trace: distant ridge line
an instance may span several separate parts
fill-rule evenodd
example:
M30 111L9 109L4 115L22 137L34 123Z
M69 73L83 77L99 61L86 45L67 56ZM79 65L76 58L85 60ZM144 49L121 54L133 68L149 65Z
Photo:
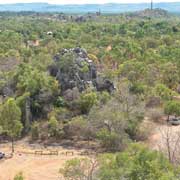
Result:
M149 8L150 10L151 6L151 3L116 3L96 4L62 4L64 5L58 4L51 4L44 2L45 3L41 2L40 3L36 2L37 3L22 3L4 4L0 4L0 11L9 11L16 12L25 11L46 12L54 12L75 13L80 13L95 12L101 10L101 12L108 13L116 13L131 12L143 10ZM174 13L180 13L180 2L154 2L153 4L153 8L160 8L168 11Z

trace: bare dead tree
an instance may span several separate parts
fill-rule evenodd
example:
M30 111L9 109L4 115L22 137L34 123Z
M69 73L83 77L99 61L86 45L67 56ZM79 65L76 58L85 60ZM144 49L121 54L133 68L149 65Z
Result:
M168 158L170 162L177 165L180 164L180 129L179 127L169 126L163 126L163 128L159 128L161 137L160 140L158 147L159 145L159 150L165 154Z
M97 171L98 165L98 161L95 159L90 159L90 167L88 171L88 173L87 180L92 180L95 178L93 178L96 171Z
M66 162L68 163L68 166L64 166L66 167L62 169L60 169L60 172L63 176L65 180L95 180L98 168L98 160L94 157L88 157L90 158L75 159L77 158L73 159L79 160L79 162L78 164L74 163L73 164L71 160Z

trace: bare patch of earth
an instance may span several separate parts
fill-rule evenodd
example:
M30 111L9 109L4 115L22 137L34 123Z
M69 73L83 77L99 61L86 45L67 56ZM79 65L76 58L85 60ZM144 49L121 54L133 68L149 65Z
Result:
M63 180L62 176L59 173L59 169L63 167L65 162L73 158L77 157L79 158L84 157L86 156L81 153L87 150L81 149L81 150L70 148L65 148L61 146L53 147L50 146L45 148L39 145L35 145L31 146L27 144L27 143L23 141L20 141L16 143L15 148L15 152L13 157L9 159L0 160L0 180L13 180L14 176L19 172L23 172L24 176L25 176L25 180ZM11 146L10 142L5 144L0 144L0 151L5 152L7 155L11 153ZM48 154L48 153L53 150L54 151L58 151L59 155L39 155L33 153L36 151L43 151L44 154ZM73 156L72 154L73 151Z

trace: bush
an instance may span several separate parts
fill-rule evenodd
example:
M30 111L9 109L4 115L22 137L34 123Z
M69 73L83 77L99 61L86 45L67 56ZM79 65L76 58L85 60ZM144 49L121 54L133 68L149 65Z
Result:
M162 109L158 108L150 108L152 109L148 109L147 116L152 120L157 123L161 122L161 120L164 114Z
M144 85L141 83L135 83L131 85L130 90L132 93L137 94L144 94L145 90L145 85Z
M122 179L135 180L167 180L178 179L176 176L175 169L162 154L156 151L153 151L144 146L140 144L131 144L124 152L115 154L106 154L101 157L99 164L100 164L99 168L98 179L101 180L118 180Z
M104 104L105 104L110 100L111 96L107 91L104 91L98 95L100 96L98 97L101 103Z
M74 137L75 137L79 140L83 139L84 140L89 140L93 137L94 134L91 129L88 123L88 121L81 116L77 116L77 117L72 118L68 125L68 128L66 130L66 136L71 137L69 136Z
M19 172L14 178L14 180L24 180L24 177L22 172Z
M180 116L180 102L176 101L170 101L166 103L164 108L165 114L170 115Z
M39 124L36 122L34 122L31 127L31 136L32 140L37 140L39 137L39 132L40 134L39 129Z
M48 131L51 137L59 138L63 136L64 135L63 126L64 125L60 126L60 124L54 116L52 116L49 121L48 124Z
M59 96L55 102L54 105L57 107L64 107L65 106L65 102L63 98Z
M79 102L82 113L88 113L93 106L93 105L97 104L98 100L97 94L94 92L86 92L82 93L82 94L80 98L80 101Z
M123 148L123 146L121 146L126 144L121 142L125 140L126 139L121 138L121 136L114 132L110 132L106 129L103 129L101 130L97 133L97 137L100 141L103 148L104 147L106 150L111 151L115 151Z
M156 85L154 91L155 89L155 94L159 96L159 98L160 96L162 100L171 100L172 98L175 94L175 92L170 89L163 84L158 84Z
M65 163L65 167L60 169L59 172L60 173L64 176L65 179L80 180L90 180L95 179L97 167L97 162L96 160L92 160L88 158L83 158L77 159L79 158L75 158L70 160Z
M48 123L48 130L51 137L56 137L58 132L58 123L57 119L53 116L54 117L51 117Z

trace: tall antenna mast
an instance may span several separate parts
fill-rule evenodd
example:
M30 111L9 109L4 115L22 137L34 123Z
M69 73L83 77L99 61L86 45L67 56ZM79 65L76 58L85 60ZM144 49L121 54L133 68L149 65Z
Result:
M153 10L153 0L151 0L151 10Z

